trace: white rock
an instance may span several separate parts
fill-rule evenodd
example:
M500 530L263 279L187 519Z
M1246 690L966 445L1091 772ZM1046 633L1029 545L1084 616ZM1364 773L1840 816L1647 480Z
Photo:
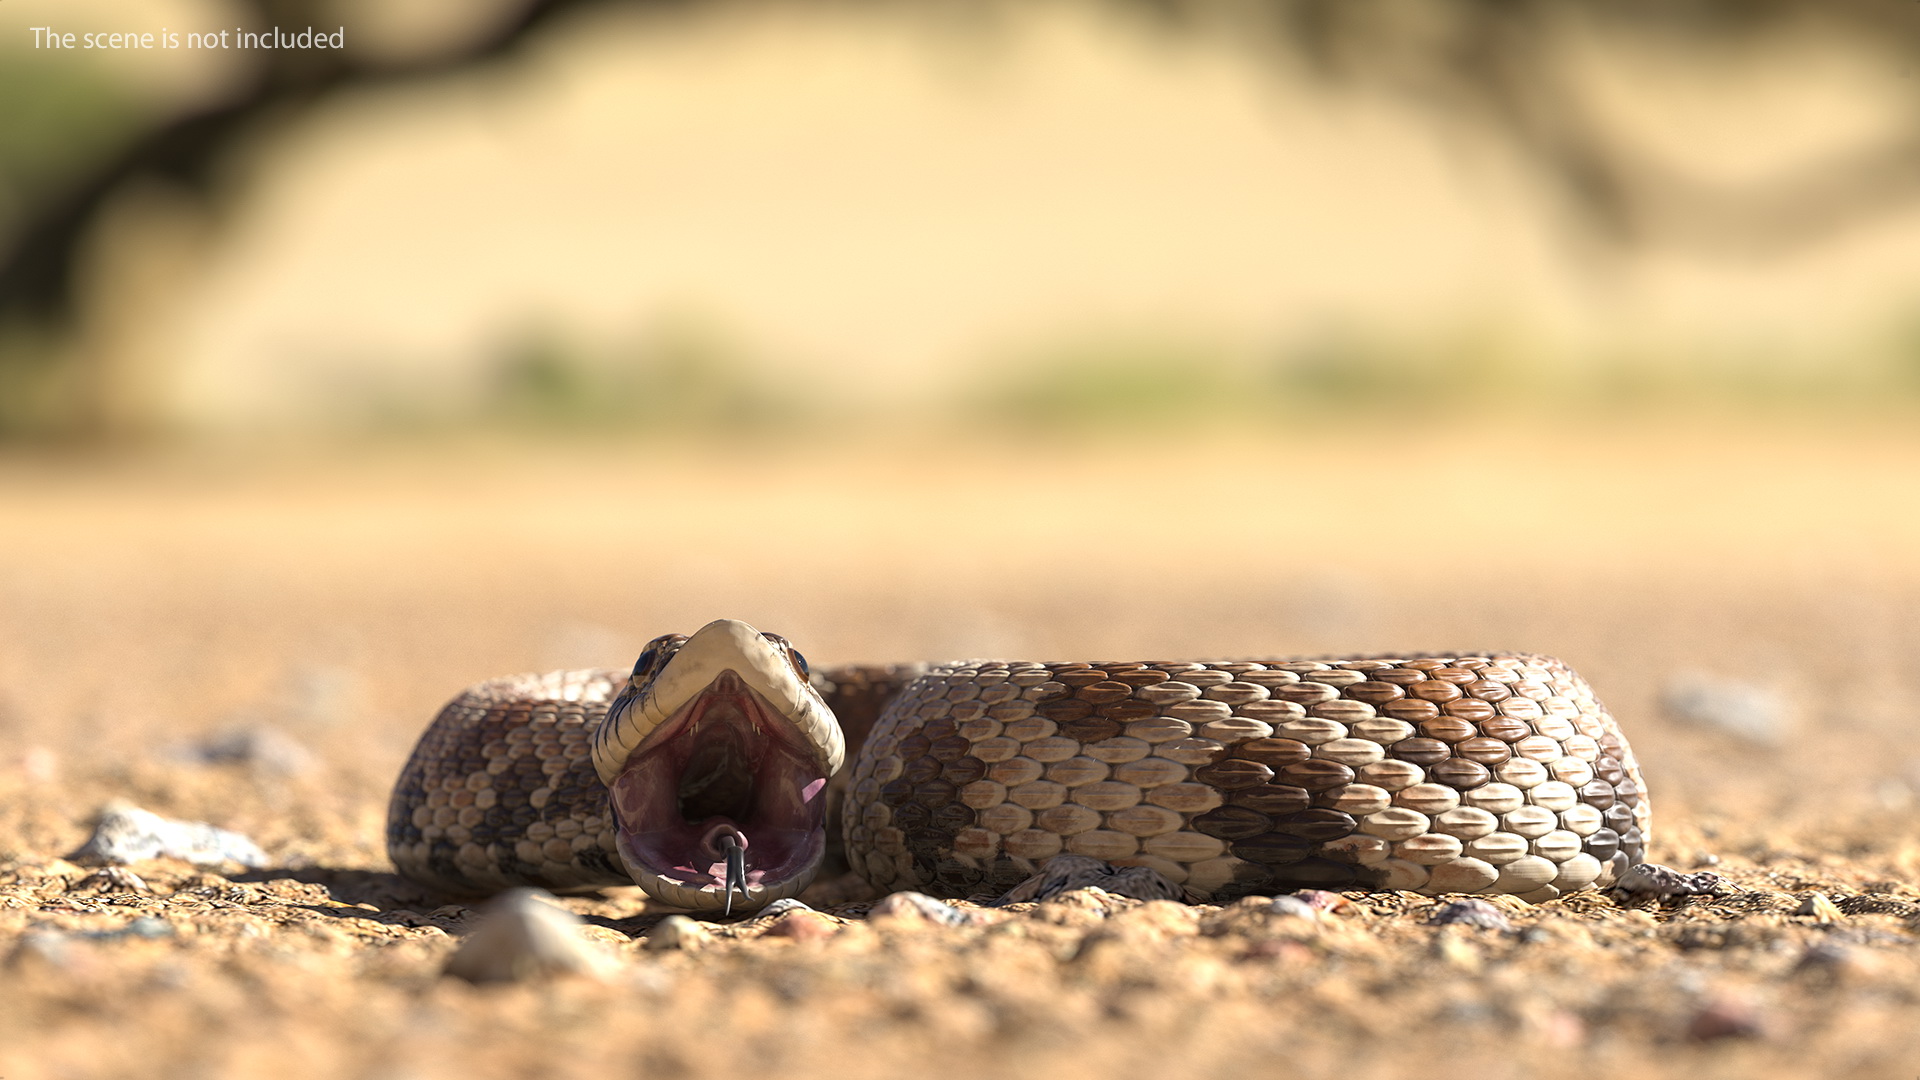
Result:
M201 865L217 865L228 860L253 869L270 864L267 856L249 837L204 823L168 819L118 800L104 807L91 837L68 858L79 861L122 865L156 857L171 857Z
M443 973L477 983L515 981L564 975L580 975L595 978L608 978L619 965L602 947L580 936L578 931L584 920L553 903L553 896L538 889L521 888L505 892L489 904L475 930L465 939L448 962Z
M1738 681L1715 678L1697 673L1682 673L1669 679L1661 695L1662 708L1672 717L1684 723L1711 728L1757 744L1776 745L1785 741L1793 726L1792 711L1784 697L1770 689Z
M645 937L644 947L654 951L697 948L711 941L714 936L700 923L684 915L671 915L655 926Z

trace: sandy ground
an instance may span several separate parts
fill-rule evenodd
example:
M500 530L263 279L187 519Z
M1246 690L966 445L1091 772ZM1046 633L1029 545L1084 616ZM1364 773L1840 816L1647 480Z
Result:
M1312 430L1267 438L1169 435L1077 445L942 441L696 449L601 443L0 458L0 1077L711 1075L1371 1075L1920 1076L1920 759L1908 731L1920 693L1919 446L1890 426L1656 424L1625 429L1570 422L1561 428ZM387 785L435 707L465 683L507 671L628 662L646 638L726 614L784 633L819 663L965 655L1102 658L1510 647L1560 654L1590 678L1635 741L1655 805L1655 858L1688 871L1712 866L1743 888L1724 897L1625 904L1593 894L1508 911L1510 931L1429 926L1430 900L1360 894L1313 920L1267 912L1260 901L1192 910L1076 896L963 929L865 919L857 904L805 928L738 922L696 950L646 949L645 934L662 916L634 890L565 901L620 963L613 977L487 988L439 976L476 912L393 877L380 846ZM246 832L272 857L263 871L152 860L115 881L67 860L109 798ZM1701 685L1750 699L1718 722L1661 703ZM1820 890L1838 913L1795 915Z

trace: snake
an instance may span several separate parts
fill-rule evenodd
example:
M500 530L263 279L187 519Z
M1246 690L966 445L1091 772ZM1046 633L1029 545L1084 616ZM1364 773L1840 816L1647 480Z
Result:
M448 895L484 895L523 885L564 893L637 885L661 904L700 913L751 912L802 893L824 871L855 873L879 893L911 891L948 899L1008 894L1057 865L1088 865L1154 879L1169 897L1204 903L1309 889L1515 895L1533 903L1615 883L1645 856L1652 822L1638 760L1585 679L1557 659L1532 653L1419 654L1299 659L1095 662L980 660L813 668L788 639L737 620L719 619L696 631L652 639L632 666L499 677L467 688L439 710L400 773L388 804L387 851L399 874Z

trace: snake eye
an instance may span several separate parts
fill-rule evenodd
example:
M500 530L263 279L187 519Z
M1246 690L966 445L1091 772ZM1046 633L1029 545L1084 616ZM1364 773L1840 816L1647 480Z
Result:
M788 651L792 660L803 678L810 677L810 668L807 660L803 654L789 646Z
M649 646L639 657L634 666L630 677L635 680L640 679L651 667L657 655L657 649Z

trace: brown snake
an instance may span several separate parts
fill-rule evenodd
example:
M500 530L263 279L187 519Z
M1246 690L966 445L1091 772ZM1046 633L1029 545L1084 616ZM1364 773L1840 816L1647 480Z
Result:
M472 686L442 709L403 768L389 804L388 849L401 874L448 892L474 895L527 884L564 892L636 883L665 903L702 911L756 908L803 890L830 855L829 825L839 830L845 863L881 891L912 889L949 897L1006 892L1064 853L1155 871L1176 894L1199 901L1306 888L1514 894L1536 902L1587 886L1606 887L1644 856L1650 816L1634 754L1584 680L1556 660L1527 653L1302 660L1098 663L977 662L810 671L786 639L723 619L690 636L668 635L651 641L630 674L604 669L509 677Z

